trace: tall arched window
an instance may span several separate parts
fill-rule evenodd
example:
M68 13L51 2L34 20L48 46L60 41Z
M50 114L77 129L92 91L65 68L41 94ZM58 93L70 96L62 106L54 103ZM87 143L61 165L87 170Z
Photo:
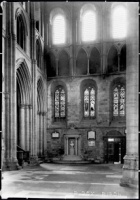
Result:
M65 44L66 40L66 23L65 18L62 14L58 14L54 16L52 24L52 36L53 36L52 40L54 45L61 44Z
M118 38L122 38L126 37L127 31L127 13L125 7L121 5L116 6L114 9L113 7L112 14L112 34L113 38L117 39Z
M90 10L87 10L83 13L82 18L82 41L85 42L90 42L95 40L96 36L96 15L94 11Z
M55 103L54 108L55 106L54 111L55 120L64 119L65 119L66 115L66 94L65 90L62 86L58 86L55 91L54 96L54 105Z
M18 15L17 18L17 42L24 51L25 49L26 39L25 34L26 36L25 32L25 28L23 20L21 15Z
M121 117L125 116L125 89L124 85L120 85L122 84L115 86L113 90L113 117L121 116Z
M94 87L90 86L92 87L89 86L85 88L84 91L84 117L87 118L91 118L95 117L95 91Z

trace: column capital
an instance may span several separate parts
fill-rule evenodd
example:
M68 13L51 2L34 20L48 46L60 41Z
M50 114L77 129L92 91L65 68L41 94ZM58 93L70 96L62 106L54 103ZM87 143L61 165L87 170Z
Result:
M33 106L32 105L28 105L29 107L29 109L33 109Z
M28 109L29 107L29 105L24 104L20 104L19 108L20 107L22 109Z
M36 66L37 63L36 59L32 59L32 64L35 64Z
M5 92L3 93L5 97L3 98L7 99L10 99L10 95L9 92Z
M16 34L12 33L6 33L5 36L6 39L11 39L16 40L17 36L16 38Z

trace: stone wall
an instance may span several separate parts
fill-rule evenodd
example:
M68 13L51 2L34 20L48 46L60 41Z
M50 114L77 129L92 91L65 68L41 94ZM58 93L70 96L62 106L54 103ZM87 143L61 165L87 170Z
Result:
M89 158L100 159L103 163L104 159L104 142L103 138L109 131L114 130L118 130L123 136L125 129L125 118L123 122L121 119L116 121L112 120L110 116L111 109L110 109L112 102L110 96L111 91L110 88L113 80L120 77L125 79L125 74L120 75L111 75L104 79L100 76L94 77L76 77L72 79L68 78L62 78L58 80L53 80L48 82L48 114L47 119L48 117L47 139L47 146L48 151L53 151L55 156L56 156L60 148L64 149L64 134L75 134L81 135L81 155L87 154ZM81 98L81 83L85 80L95 80L97 87L96 110L96 118L91 120L87 120L83 119L82 103ZM65 122L54 122L53 101L54 96L53 89L53 85L57 85L60 81L65 83L67 91L67 97L66 110L67 116ZM96 131L96 136L95 147L88 146L87 132L91 130ZM52 139L51 133L56 131L60 133L60 139Z

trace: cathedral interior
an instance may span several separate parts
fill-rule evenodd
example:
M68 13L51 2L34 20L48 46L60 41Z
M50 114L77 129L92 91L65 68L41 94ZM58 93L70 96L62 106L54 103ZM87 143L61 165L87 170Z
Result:
M2 155L2 170L14 170L20 168L25 161L31 165L37 163L41 160L45 162L74 161L82 161L96 163L119 163L123 164L123 177L120 184L134 185L138 185L138 40L138 3L134 2L20 2L3 2L3 25L2 29L3 59L2 73L3 77L2 116L2 140L3 144Z

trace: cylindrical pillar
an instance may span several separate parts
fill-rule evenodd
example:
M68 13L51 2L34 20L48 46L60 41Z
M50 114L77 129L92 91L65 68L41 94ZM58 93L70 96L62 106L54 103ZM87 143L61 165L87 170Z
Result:
M25 150L28 151L29 151L29 134L30 134L29 130L30 132L29 127L29 107L30 106L26 105L25 114L25 129L26 127L25 135Z
M20 142L19 140L20 144L19 142L21 148L24 150L25 150L25 129L26 131L25 126L25 105L21 105L20 108L20 132L19 136L20 138Z
M126 138L126 154L124 158L123 175L122 179L121 180L121 185L124 186L133 186L138 187L138 66L139 68L138 61L138 4L137 2L133 3L131 2L127 4L129 21L127 29L128 30L127 35L126 45L127 47L126 56L127 62L126 77L126 127L127 131Z
M29 108L29 134L30 132L29 137L29 147L30 155L32 158L33 154L33 138L32 125L32 105L30 105Z

